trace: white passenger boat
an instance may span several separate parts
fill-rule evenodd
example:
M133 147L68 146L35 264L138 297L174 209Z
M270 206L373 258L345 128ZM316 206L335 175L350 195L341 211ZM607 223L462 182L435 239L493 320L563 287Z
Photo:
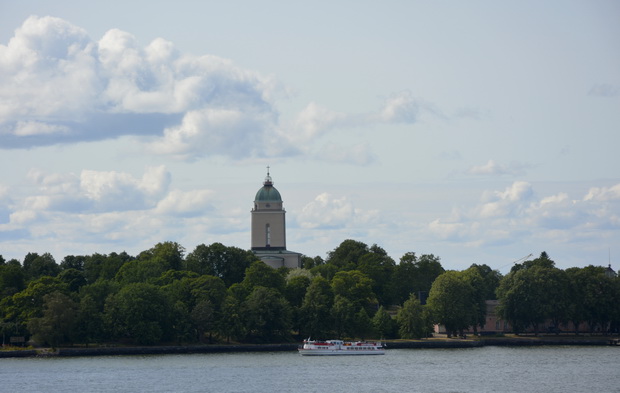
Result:
M321 341L307 339L309 340L304 340L302 347L301 345L298 350L301 356L318 356L341 355L384 355L385 351L384 347L381 343L361 341L352 342L337 340L329 340Z

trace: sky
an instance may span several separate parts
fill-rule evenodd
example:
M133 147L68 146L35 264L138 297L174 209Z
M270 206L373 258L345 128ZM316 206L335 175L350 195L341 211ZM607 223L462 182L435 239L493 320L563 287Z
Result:
M250 210L268 169L286 209L287 249L324 258L346 238L381 246L397 263L406 252L439 256L444 269L464 270L472 264L485 264L505 274L516 261L545 251L559 268L591 265L620 267L620 2L616 1L323 1L142 1L0 0L0 256L22 260L28 252L51 253L59 264L66 255L123 252L135 255L163 241L179 242L189 254L197 245L216 243L250 249Z

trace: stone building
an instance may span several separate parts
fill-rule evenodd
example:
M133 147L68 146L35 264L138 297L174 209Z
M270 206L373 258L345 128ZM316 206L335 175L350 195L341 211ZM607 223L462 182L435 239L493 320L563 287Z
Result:
M280 193L273 185L273 182L268 169L267 175L263 183L263 187L258 190L255 197L253 210L251 210L251 249L257 257L270 266L274 268L284 267L291 268L297 268L301 267L301 254L293 251L288 251L286 247L286 234L285 211Z

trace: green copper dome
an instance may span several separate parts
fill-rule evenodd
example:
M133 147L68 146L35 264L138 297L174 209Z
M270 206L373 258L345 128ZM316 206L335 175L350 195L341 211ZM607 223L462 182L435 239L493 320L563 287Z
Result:
M260 201L264 202L268 201L275 202L282 202L281 196L278 190L274 186L273 188L273 183L271 178L268 171L268 173L263 184L263 188L259 189L255 197L255 201Z

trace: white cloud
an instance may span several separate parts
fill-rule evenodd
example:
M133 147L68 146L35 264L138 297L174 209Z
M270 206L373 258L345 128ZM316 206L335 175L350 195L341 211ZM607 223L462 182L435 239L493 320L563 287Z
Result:
M142 49L131 34L117 29L110 30L98 41L91 40L85 31L59 18L32 16L26 20L6 46L0 45L0 139L3 148L26 147L74 141L112 138L125 134L136 134L162 136L155 150L164 154L173 153L189 159L207 154L247 156L265 151L267 135L272 133L277 117L272 101L277 85L271 79L235 66L230 61L213 56L180 55L171 42L158 38Z
M193 159L209 155L229 154L237 157L262 156L271 151L268 147L269 143L266 136L272 130L273 118L270 114L258 111L253 111L248 108L248 110L231 109L205 109L197 111L191 111L186 114L181 125L165 129L164 137L151 144L150 148L155 152L174 156L184 159Z
M432 232L442 239L455 241L461 239L465 237L472 237L471 228L467 226L463 223L457 222L445 222L440 219L436 219L429 223L428 228Z
M229 60L211 55L196 56L180 53L171 42L159 37L143 47L131 33L117 29L110 29L97 41L90 38L86 31L60 18L31 16L17 29L7 45L0 45L0 144L4 148L20 148L116 138L125 135L145 136L138 142L145 143L149 152L191 161L208 156L219 156L245 160L253 158L296 155L304 152L320 159L362 165L368 164L373 158L368 145L359 144L345 155L316 154L321 138L331 132L376 125L415 124L421 109L435 114L433 107L414 98L409 90L390 95L379 110L362 113L344 113L331 110L313 102L307 105L289 125L281 125L275 99L288 95L285 89L273 78L236 66Z
M373 222L377 219L377 211L365 211L355 208L353 204L347 197L335 198L331 195L327 193L323 193L316 196L314 200L305 205L297 217L297 221L302 228L307 228L311 229L320 228L329 228L333 229L342 228L354 228L359 225L367 224Z
M172 190L166 197L159 201L156 208L156 212L160 214L190 216L198 215L212 209L210 199L213 193L209 190L198 190L187 192L183 192L179 190Z
M351 117L344 113L336 112L320 106L313 102L311 102L299 113L295 121L294 127L295 133L288 136L294 139L295 143L307 143L313 139L323 135L335 127L346 126L351 123Z
M185 191L170 189L171 174L164 166L146 167L141 177L124 172L84 170L78 174L45 173L39 170L31 170L28 177L37 189L29 195L14 198L6 212L7 220L0 223L0 242L11 240L31 245L28 251L32 251L32 241L48 244L62 243L67 254L66 247L74 247L82 254L92 247L95 252L102 252L105 243L115 244L114 251L128 249L137 252L161 241L188 237L197 242L204 242L203 236L206 231L226 233L238 231L239 221L227 216L224 220L213 206L213 193L209 190L189 190ZM8 201L4 188L0 188L0 202ZM224 211L222 215L231 214Z
M168 193L171 177L164 166L147 168L142 178L135 178L129 173L110 171L104 171L82 170L79 176L72 174L46 174L37 170L29 171L29 177L38 187L38 194L26 197L23 201L23 207L29 210L37 211L92 212L140 210L152 208Z
M420 105L412 96L410 92L405 91L393 95L386 100L382 108L377 112L351 114L333 111L327 108L322 107L316 103L312 102L305 107L298 115L293 124L293 132L287 136L296 143L305 143L336 129L346 129L355 127L376 125L380 124L415 123Z
M65 126L60 125L48 124L42 122L34 121L18 121L15 126L14 131L14 135L19 136L46 135L44 134L65 134L70 132L69 128Z
M571 199L568 193L563 192L543 197L537 197L531 184L519 180L502 191L488 191L482 194L479 204L473 208L453 211L450 217L432 220L428 225L428 229L443 241L462 243L473 245L504 244L514 242L536 242L543 238L561 243L580 241L588 233L596 229L599 236L606 237L613 231L620 229L620 184L611 187L593 188L581 199Z
M507 165L500 164L495 161L491 159L485 164L471 167L467 172L469 174L474 175L487 176L518 175L522 175L526 172L524 170L529 166L524 164L513 162L511 164Z
M506 173L505 167L498 165L494 160L489 160L486 165L472 167L468 172L472 174L479 175L501 175Z
M615 201L620 200L620 183L609 188L605 187L600 188L596 187L590 189L587 195L584 197L584 201Z
M151 208L167 193L170 182L170 175L164 167L147 168L147 170L141 179L136 179L129 174L111 171L107 172L84 170L80 176L80 188L84 196L93 203L96 209L105 211L114 210L131 210Z
M409 123L411 124L416 122L420 104L413 98L411 93L407 91L403 91L388 98L385 103L383 108L380 113L379 118L387 123Z
M39 18L34 16L27 19L21 27L16 30L15 35L6 46L0 44L0 124L4 130L13 128L16 121L30 121L38 119L53 118L55 122L49 122L48 126L53 127L59 120L66 120L86 111L93 106L100 85L95 69L94 45L83 30L61 19L49 17Z
M483 195L483 202L476 210L476 214L482 218L486 218L504 216L518 212L523 209L525 203L533 194L532 188L529 183L521 181L517 181L503 191L495 191L491 193L488 192Z

